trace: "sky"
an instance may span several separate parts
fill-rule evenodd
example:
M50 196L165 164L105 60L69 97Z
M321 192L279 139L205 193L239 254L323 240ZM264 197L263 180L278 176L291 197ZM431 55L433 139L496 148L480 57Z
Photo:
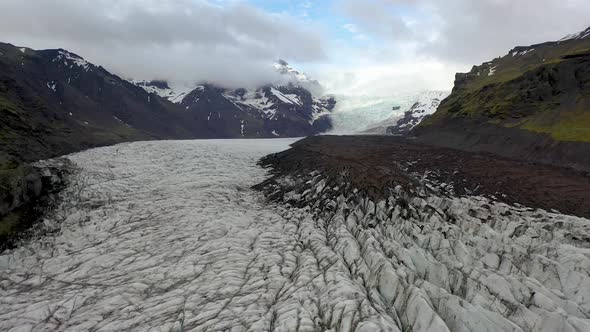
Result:
M65 48L123 77L137 79L163 79L175 82L210 82L229 87L253 87L279 79L271 64L279 58L320 81L329 93L345 95L365 95L384 96L423 90L451 90L455 73L468 71L472 66L506 54L512 47L559 39L563 36L590 27L590 1L583 0L273 0L53 0L1 0L0 5L0 41L36 49Z

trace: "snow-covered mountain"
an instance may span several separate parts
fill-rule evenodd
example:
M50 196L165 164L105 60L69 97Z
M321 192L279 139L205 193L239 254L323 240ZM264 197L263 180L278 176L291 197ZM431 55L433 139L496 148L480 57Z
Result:
M331 124L328 116L335 105L334 99L330 97L316 98L307 89L291 84L284 86L277 86L269 85L255 90L241 89L227 89L208 84L197 87L184 98L180 104L183 109L190 113L199 121L204 122L222 136L253 137L282 137L305 136L316 134L330 129Z
M284 78L276 83L271 83L255 89L230 89L207 83L193 86L189 88L185 85L174 85L162 80L150 81L135 81L134 83L150 93L154 93L172 102L180 105L183 110L190 111L195 120L205 123L219 137L284 137L313 135L331 129L331 122L329 116L335 105L335 99L330 96L321 96L322 87L319 82L310 78L305 74L294 69L284 60L280 60L272 66Z

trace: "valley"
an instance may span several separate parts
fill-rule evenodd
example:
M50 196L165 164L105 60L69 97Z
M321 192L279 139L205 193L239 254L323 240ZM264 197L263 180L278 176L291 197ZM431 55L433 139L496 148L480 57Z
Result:
M443 331L590 332L590 53L589 2L521 1L285 1L168 1L64 1L2 0L0 8L0 332L98 331L331 331Z

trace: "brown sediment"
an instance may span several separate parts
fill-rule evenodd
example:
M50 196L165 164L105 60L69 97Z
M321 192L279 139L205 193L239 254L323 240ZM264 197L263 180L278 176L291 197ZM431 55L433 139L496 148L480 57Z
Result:
M468 152L420 144L405 139L388 136L315 136L296 142L290 150L267 156L260 161L262 165L272 167L275 174L282 175L315 170L333 175L345 175L353 186L373 197L383 196L393 185L412 186L426 173L437 182L452 184L455 195L483 195L510 204L518 203L531 208L540 208L583 217L590 217L590 174L565 168L508 159L485 153Z

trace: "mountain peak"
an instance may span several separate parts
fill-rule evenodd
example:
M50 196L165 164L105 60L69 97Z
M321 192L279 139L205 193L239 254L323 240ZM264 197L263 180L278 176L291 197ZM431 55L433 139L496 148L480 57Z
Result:
M93 67L93 65L80 56L76 54L63 49L56 49L57 55L53 58L52 62L62 62L66 66L71 66L75 65L82 68L87 71Z
M314 95L318 96L323 95L323 88L319 82L311 78L306 74L297 70L290 66L288 62L282 59L278 59L273 66L276 71L280 74L290 83L296 86L302 87L310 91Z
M304 73L300 72L292 67L291 67L287 61L280 59L278 59L274 64L273 66L277 72L278 72L283 75L291 76L291 78L295 79L300 82L311 81L311 79Z

